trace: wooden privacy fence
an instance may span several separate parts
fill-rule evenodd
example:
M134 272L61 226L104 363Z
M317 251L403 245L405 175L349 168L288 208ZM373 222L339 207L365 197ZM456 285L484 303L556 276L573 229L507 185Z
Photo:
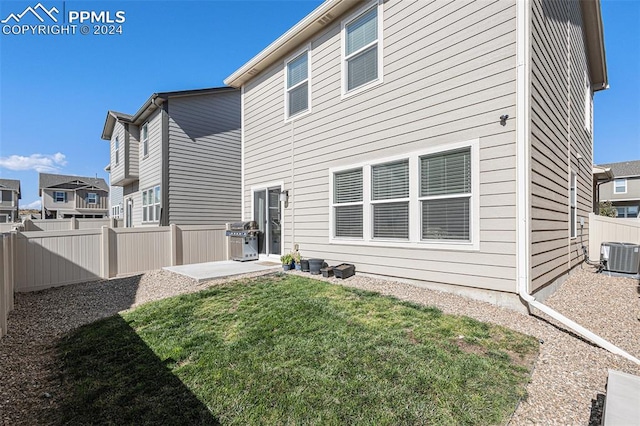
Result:
M224 226L182 226L170 225L169 227L137 228L110 228L105 226L99 229L18 232L14 233L13 270L12 285L17 292L35 291L51 287L93 280L129 275L170 266L228 259L228 245Z
M4 336L7 332L7 318L10 311L14 309L13 264L14 255L13 251L15 238L15 234L11 233L4 233L0 235L0 325L0 337Z
M589 250L590 258L594 260L598 259L600 255L600 247L603 242L616 242L640 244L640 218L632 219L620 219L601 216L591 213L589 216Z

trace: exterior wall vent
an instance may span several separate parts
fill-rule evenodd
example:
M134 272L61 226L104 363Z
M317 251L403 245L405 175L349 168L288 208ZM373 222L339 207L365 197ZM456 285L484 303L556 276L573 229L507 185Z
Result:
M631 243L605 242L601 246L601 261L606 261L606 265L605 270L616 272L632 274L636 274L640 273L640 245Z
M248 74L252 76L253 76L260 72L259 71L257 68L254 68L249 71L248 70Z
M335 18L329 13L327 13L327 14L320 18L317 22L323 26L332 21Z

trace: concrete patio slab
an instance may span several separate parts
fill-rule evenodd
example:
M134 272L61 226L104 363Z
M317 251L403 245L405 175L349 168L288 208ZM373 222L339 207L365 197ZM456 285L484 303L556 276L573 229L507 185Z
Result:
M257 272L280 269L281 265L277 262L263 261L237 262L239 261L219 261L217 262L210 262L195 264L165 267L163 269L192 278L199 282L214 279L236 275L247 274Z

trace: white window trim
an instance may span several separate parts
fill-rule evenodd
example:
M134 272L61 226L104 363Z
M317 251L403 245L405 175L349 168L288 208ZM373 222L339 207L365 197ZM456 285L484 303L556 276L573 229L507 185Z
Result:
M479 196L480 192L479 173L480 164L479 149L479 138L462 142L439 145L427 149L394 156L386 157L366 162L330 168L329 173L329 240L330 244L430 249L460 251L480 251L480 217ZM472 190L470 198L470 241L426 241L421 239L421 210L419 192L420 179L419 168L419 160L422 156L459 149L470 148L471 156L471 168ZM371 166L402 160L409 158L409 240L373 238L371 187ZM335 216L334 207L360 203L353 203L333 204L334 174L338 172L363 168L363 238L334 237Z
M142 156L142 159L148 158L149 154L149 122L145 122L140 128L140 137L141 147L140 152ZM143 139L143 134L144 134L143 130L146 126L147 131L146 132L146 137L147 138ZM145 152L145 143L146 145L146 155Z
M627 192L627 179L625 178L615 178L613 182L613 193L616 194L626 194ZM617 188L616 181L620 181L624 182L624 190L622 191L617 191L616 188Z
M571 215L573 215L573 229L570 229L570 239L574 239L578 237L578 231L577 233L578 225L578 197L577 174L572 170L570 174L569 201L569 212L570 216L569 220L569 224L571 227ZM574 188L574 195L575 199L571 199L571 188ZM573 213L571 210L573 206Z
M584 71L584 88L585 92L584 105L584 127L586 131L590 134L592 134L592 129L593 99L592 92L588 76L586 71Z
M141 216L143 224L154 224L160 222L160 217L155 218L155 206L161 206L161 200L156 203L155 200L155 189L160 187L160 185L154 185L147 188L142 191L142 212ZM149 218L147 215L147 220L144 220L144 209L150 206L154 207L152 210L154 213L154 220L149 220ZM149 192L147 191L151 191L154 202L150 204L145 204L145 192ZM162 213L160 211L160 216Z
M383 27L383 0L373 0L345 19L341 23L341 99L345 99L362 92L367 91L383 83ZM371 46L377 42L378 56L378 78L350 91L348 90L347 73L346 42L346 26L367 12L373 9L373 7L377 7L377 30L378 36L377 40L364 47L357 52L353 53L351 56L355 55Z
M98 204L98 194L92 192L87 194L87 204ZM94 201L91 201L90 198L94 198ZM93 197L90 196L94 195L93 196Z
M120 145L119 138L120 137L116 136L114 144L115 158L115 165L118 165L119 163L119 147Z
M285 59L284 64L284 83L283 85L284 109L283 113L285 122L290 122L311 113L312 109L312 91L311 87L312 75L312 63L311 44L307 44L305 47L297 51L292 55ZM288 63L305 53L307 53L307 80L306 78L307 86L308 106L307 110L295 114L290 116L288 113L289 111L289 97L288 95L289 91L304 83L304 81L299 83L291 88L287 88L288 82Z
M270 188L279 187L281 192L283 191L284 185L284 181L276 181L272 182L268 182L264 184L256 185L250 187L251 195L251 210L249 216L252 221L256 219L253 217L255 209L254 205L255 203L255 198L254 193L258 191L266 191ZM281 213L280 222L281 220L281 245L280 250L283 255L285 252L285 237L284 239L285 231L285 211L284 202L280 201L281 207L280 211ZM279 259L281 255L268 253L266 256L268 258ZM270 226L269 221L267 221L267 226ZM267 228L266 232L269 232L269 229Z

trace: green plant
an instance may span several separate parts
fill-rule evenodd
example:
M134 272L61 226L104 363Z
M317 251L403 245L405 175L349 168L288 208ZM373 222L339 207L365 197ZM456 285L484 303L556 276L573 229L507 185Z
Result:
M280 259L283 265L291 264L293 260L293 258L291 254L289 252L288 254L282 255Z
M295 263L299 264L301 259L302 259L302 256L301 256L299 251L295 251L291 253L292 257L292 258L295 262Z
M617 210L612 206L612 202L610 201L604 201L599 203L599 215L601 216L612 217L617 217Z

